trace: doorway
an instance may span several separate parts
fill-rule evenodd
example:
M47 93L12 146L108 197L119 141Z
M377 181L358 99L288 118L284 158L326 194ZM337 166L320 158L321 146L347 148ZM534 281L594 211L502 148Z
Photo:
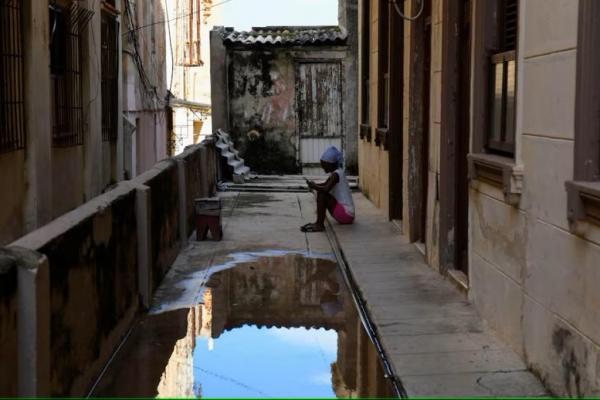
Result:
M388 4L389 21L388 26L389 37L388 41L389 47L389 54L387 58L389 63L389 91L391 95L389 99L388 126L389 143L388 147L389 157L389 214L390 220L403 220L403 126L404 104L403 100L404 94L404 21L393 8L392 4Z
M407 211L409 231L408 235L411 242L415 242L420 250L425 253L426 234L427 208L429 193L428 187L429 175L430 111L431 69L432 21L431 15L432 7L432 0L412 0L411 9L418 10L423 6L423 10L420 17L411 22L409 70L408 123L408 144L410 149L407 179L407 188L409 200L409 206Z
M469 151L469 120L470 100L471 18L472 0L459 0L444 3L443 51L442 92L442 110L441 143L446 144L440 146L440 265L443 272L454 270L462 272L467 280L469 271L468 260L468 204L469 196L467 155Z
M304 175L320 175L324 172L320 166L320 156L327 147L333 145L343 151L342 134L342 95L341 62L332 61L310 62L297 62L296 67L296 87L297 123L299 146L299 161Z

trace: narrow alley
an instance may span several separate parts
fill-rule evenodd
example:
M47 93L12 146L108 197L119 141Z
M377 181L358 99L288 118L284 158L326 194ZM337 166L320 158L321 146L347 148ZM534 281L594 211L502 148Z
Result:
M357 398L464 397L600 397L600 84L600 0L0 0L0 397Z
M547 393L518 356L486 330L474 309L459 291L423 263L420 255L380 213L359 193L355 197L361 217L352 227L331 224L328 233L303 233L297 228L315 217L314 201L311 193L253 192L224 192L219 196L224 200L223 241L192 242L180 254L155 294L149 314L138 323L92 391L93 396L149 396L174 397L202 396L211 397L315 397L476 396L539 396ZM282 348L276 338L294 340ZM278 187L289 187L290 180L281 178ZM315 347L312 352L298 353L303 347Z

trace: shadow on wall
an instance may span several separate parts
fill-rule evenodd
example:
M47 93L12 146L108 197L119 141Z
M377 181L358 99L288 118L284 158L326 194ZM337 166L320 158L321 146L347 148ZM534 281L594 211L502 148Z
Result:
M282 173L293 174L301 171L296 158L296 140L294 102L294 68L292 59L286 54L284 48L273 51L246 50L232 52L229 74L231 83L229 88L232 136L247 165L260 174Z
M302 172L293 152L281 145L280 140L275 140L261 136L253 140L249 140L245 141L244 152L244 157L246 165L250 166L253 171L262 174L296 174Z
M123 338L141 307L147 307L153 291L171 265L192 229L188 224L193 214L193 203L189 197L210 197L215 191L216 153L211 142L190 147L180 155L157 164L148 171L132 180L120 182L114 189L93 199L11 244L6 257L0 248L0 290L0 372L5 372L7 379L0 375L0 396L84 396L107 361ZM33 267L22 266L24 257L30 253L43 257L44 262L32 263ZM21 381L31 384L27 386L14 384ZM29 281L20 278L32 275Z

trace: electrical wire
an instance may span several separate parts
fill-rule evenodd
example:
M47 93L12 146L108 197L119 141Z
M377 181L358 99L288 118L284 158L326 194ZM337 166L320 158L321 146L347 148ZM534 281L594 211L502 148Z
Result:
M171 24L167 23L167 27L169 44L171 59L171 69L169 86L168 93L167 95L170 96L171 91L172 87L174 72L175 63L174 62L174 56L172 44L172 39L170 25ZM169 10L168 12L169 5L165 3L165 13L167 21L169 21Z
M153 85L144 66L142 58L140 54L140 45L138 36L134 33L137 29L131 29L129 36L129 41L132 43L133 53L130 53L139 75L143 90L144 98L146 102L150 101L152 106L162 102L156 90L156 86ZM130 28L136 28L133 16L132 4L130 0L125 0L125 10L126 22Z
M143 29L152 26L168 22L174 21L179 19L188 17L195 14L200 14L201 10L181 15L175 17L171 19L167 19L159 21L154 22L150 24L140 26L125 32L122 35L130 34L131 32ZM234 0L225 0L221 2L210 6L211 9L232 1Z
M404 19L408 21L414 21L418 19L420 17L424 10L425 0L420 0L420 8L418 12L413 16L406 16L400 9L400 8L397 3L397 0L391 0L397 13Z

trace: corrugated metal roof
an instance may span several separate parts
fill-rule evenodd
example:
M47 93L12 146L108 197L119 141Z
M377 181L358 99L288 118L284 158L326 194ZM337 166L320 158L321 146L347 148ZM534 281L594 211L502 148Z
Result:
M236 31L232 28L224 28L222 34L224 43L250 45L321 45L344 44L348 35L346 29L336 26L269 26L265 27L254 27L249 31Z

